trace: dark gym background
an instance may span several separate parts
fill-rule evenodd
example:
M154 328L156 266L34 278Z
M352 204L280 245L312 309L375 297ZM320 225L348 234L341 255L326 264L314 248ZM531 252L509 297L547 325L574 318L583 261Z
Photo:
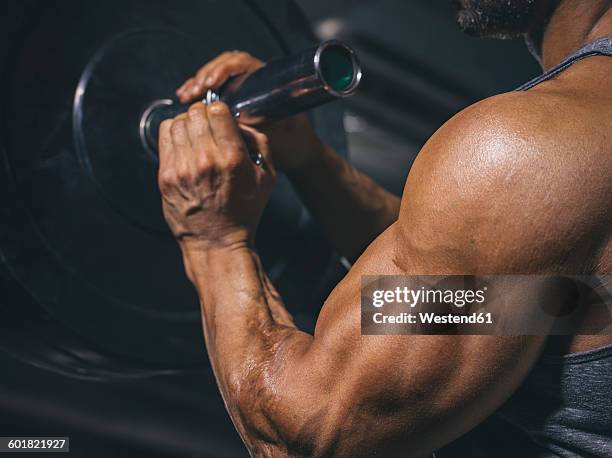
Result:
M345 103L344 123L352 162L394 192L400 193L411 163L423 142L446 120L460 109L479 99L511 89L538 73L539 69L521 42L504 42L469 38L460 33L454 23L454 6L447 0L298 0L319 40L338 37L346 40L356 48L364 67L364 80L359 94ZM209 372L160 376L145 379L98 382L75 380L21 363L0 348L0 436L54 435L71 436L72 457L233 457L247 455L230 422ZM7 291L0 299L0 312L16 307L27 308L31 300L26 291L16 291L6 272L2 269L0 291ZM21 18L9 8L2 13L0 31L8 36L18 28ZM21 332L20 323L0 317L2 336ZM3 38L3 51L12 44ZM215 24L214 27L232 27L232 24ZM170 11L176 2L167 2ZM96 0L87 2L95 9Z

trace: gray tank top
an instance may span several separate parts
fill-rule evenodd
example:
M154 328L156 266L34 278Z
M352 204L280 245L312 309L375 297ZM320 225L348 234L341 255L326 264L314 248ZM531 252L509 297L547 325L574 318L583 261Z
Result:
M511 458L595 457L612 458L612 345L586 352L569 354L562 356L546 356L555 353L559 354L559 347L568 343L559 337L550 337L542 356L522 385L503 406L476 428L434 455L438 458L456 457L467 458ZM553 68L517 89L523 92L554 77L577 61L590 56L612 56L612 35L599 39L583 47Z

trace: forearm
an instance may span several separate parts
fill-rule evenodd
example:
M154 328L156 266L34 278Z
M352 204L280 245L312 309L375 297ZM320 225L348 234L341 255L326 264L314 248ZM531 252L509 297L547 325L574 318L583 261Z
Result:
M328 147L324 146L320 154L308 164L288 175L308 209L323 226L338 252L352 262L356 260L371 242L398 218L400 203L400 198L388 192L368 177L357 170Z
M231 416L244 441L251 451L276 446L283 440L279 426L272 423L275 387L282 377L285 361L296 359L307 350L313 337L298 330L264 271L256 252L245 246L238 247L209 250L190 249L184 250L185 261L189 264L190 276L199 294L207 349L221 392Z

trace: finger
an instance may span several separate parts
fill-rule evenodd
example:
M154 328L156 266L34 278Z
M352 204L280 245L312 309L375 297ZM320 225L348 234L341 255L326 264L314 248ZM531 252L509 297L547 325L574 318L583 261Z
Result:
M194 85L213 87L208 84L213 82L211 81L209 82L208 78L212 70L216 67L220 65L224 62L232 58L234 51L228 51L222 53L210 61L201 68L199 69L194 78Z
M169 119L162 122L160 126L158 146L159 155L158 186L163 196L164 195L169 195L173 189L173 182L175 171L173 148L171 132L172 120Z
M188 79L177 91L177 95L183 103L192 100L196 97L203 96L204 92L207 88L205 86L206 76L210 69L227 59L230 58L233 52L224 52L213 59L199 69L194 77Z
M206 87L216 89L222 86L229 78L260 68L265 64L245 53L237 53L213 67L207 72L206 79L204 83Z
M231 113L228 106L222 102L215 102L207 106L208 116L213 137L215 142L219 147L224 146L232 146L241 145L242 143L240 131L234 117Z
M187 124L187 129L190 141L195 153L198 157L202 155L210 155L214 149L214 141L209 122L206 105L200 102L197 102L189 108L188 113L189 122Z
M221 102L216 102L207 106L210 125L214 140L220 153L227 159L242 159L247 151L239 129L235 119L231 113L227 105Z
M179 89L181 92L176 94L180 97L181 102L185 103L198 97L203 96L206 89L211 87L206 85L205 82L210 69L231 57L231 52L224 52L210 61L198 70L195 76L186 81Z
M187 131L186 121L188 118L186 113L182 113L175 117L173 122L171 128L170 128L173 146L176 150L177 147L181 152L190 145L189 137Z
M181 103L188 103L194 100L198 99L202 99L204 96L205 88L199 88L194 91L195 81L195 77L187 81L179 94L178 92L177 94Z
M167 168L172 165L173 160L173 156L172 152L173 148L171 131L171 127L174 122L170 119L166 119L161 123L159 128L158 143L158 149L160 169Z
M190 89L190 95L195 96L202 94L208 89L217 89L223 85L229 78L254 70L265 65L260 61L247 53L238 51L224 53L200 69L196 75Z
M194 81L194 77L190 78L186 81L177 89L176 94L181 100L182 102L184 97L186 97L189 90Z
M190 78L189 78L176 90L176 94L178 95L182 92L183 92L186 86L188 86L193 79L192 77Z
M171 127L171 131L173 150L176 170L178 175L184 175L191 169L190 165L191 161L191 145L187 129L187 114L183 113L175 118Z
M203 96L207 89L217 89L223 85L229 78L246 72L255 70L264 66L263 62L247 53L239 51L230 51L222 53L199 69L195 76L186 81L177 92L177 95L183 103L194 99Z

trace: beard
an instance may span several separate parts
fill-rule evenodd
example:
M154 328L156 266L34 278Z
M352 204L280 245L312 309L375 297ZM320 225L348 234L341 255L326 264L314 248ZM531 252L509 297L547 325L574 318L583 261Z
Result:
M520 37L529 32L537 20L537 7L538 0L454 0L458 7L457 22L462 31L472 36L508 39Z

